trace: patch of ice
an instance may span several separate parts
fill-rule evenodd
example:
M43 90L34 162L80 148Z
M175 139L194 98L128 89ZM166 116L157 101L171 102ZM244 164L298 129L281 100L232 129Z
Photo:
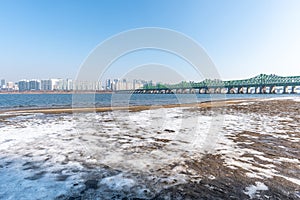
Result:
M124 190L124 191L128 190L134 186L135 186L136 182L132 179L126 178L122 173L114 176L108 177L107 177L101 180L100 184L108 186L109 189L114 190Z
M277 97L269 98L261 99L257 99L260 101L264 101L279 100L292 100L296 97L289 96L285 96L283 97Z
M255 182L255 185L251 185L251 186L245 188L246 191L243 192L248 195L250 198L251 199L257 196L258 198L259 196L259 191L264 191L268 190L268 188L264 183L260 182Z
M248 101L250 102L246 102L238 103L238 105L244 105L242 106L246 105L244 106L248 105L251 105L255 103L255 102Z
M262 179L264 178L260 176L256 173L250 172L246 172L248 173L245 173L247 177L251 178L255 178Z
M167 188L173 185L175 185L187 183L187 179L188 179L187 175L183 174L178 174L174 175L171 175L167 177L160 178L160 182L164 184L165 184L165 188Z
M280 157L274 160L277 160L275 161L283 162L296 163L300 163L299 159L294 158L294 159L284 157Z
M216 177L212 175L210 175L207 177L211 180L214 180Z
M22 170L22 163L11 160L12 162L9 167L5 167L1 169L0 194L1 199L13 200L16 199L54 199L60 195L64 194L72 187L72 183L74 179L78 179L78 175L74 175L73 179L67 179L64 181L56 181L54 175L45 171L41 171L37 170L36 171L26 170Z
M274 160L260 155L253 155L256 157L260 159L261 160L269 162L274 162Z

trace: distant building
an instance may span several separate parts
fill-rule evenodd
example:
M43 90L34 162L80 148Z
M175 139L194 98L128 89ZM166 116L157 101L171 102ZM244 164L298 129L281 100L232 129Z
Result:
M118 79L114 79L112 82L110 79L110 84L111 82L109 90L115 91L116 90L117 90L119 82L119 80Z
M27 80L20 80L18 83L19 91L22 91L20 92L24 91L28 91L29 89L29 81Z
M1 79L1 84L0 82L1 86L0 84L0 89L5 89L6 87L6 83L5 79Z
M14 89L12 90L17 91L19 90L18 83L15 83L14 85Z
M146 82L147 81L137 80L133 80L133 89L136 90L134 89L139 89L143 88L143 87Z
M126 90L127 88L127 80L126 79L122 79L121 82L120 80L116 89L117 90Z
M51 90L59 90L60 80L61 79L50 79L51 83Z
M66 81L67 87L66 85L66 90L70 91L73 90L73 81L71 79L67 79Z
M6 90L9 91L13 91L14 89L14 84L15 86L14 82L7 82L6 85Z
M40 80L30 80L29 82L29 86L28 90L35 91L41 90L41 84Z
M105 83L105 89L107 90L111 90L111 80L109 79L107 79Z
M52 83L51 85L51 80L49 79L47 80L41 80L41 90L46 91L50 91L51 89Z

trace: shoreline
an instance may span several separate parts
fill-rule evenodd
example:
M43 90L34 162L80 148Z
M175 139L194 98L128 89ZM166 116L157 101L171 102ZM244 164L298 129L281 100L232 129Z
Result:
M179 104L175 104L153 105L139 105L123 106L119 106L111 107L113 106L91 107L55 107L51 108L43 107L39 107L35 108L33 107L10 109L6 109L0 110L0 114L8 114L4 116L16 116L20 114L25 114L23 115L36 113L49 114L61 114L65 113L68 114L77 113L100 112L104 112L117 111L126 110L132 112L136 112L146 110L165 108L187 107L190 108L210 108L225 107L231 105L235 105L243 103L255 102L268 101L274 101L278 100L282 101L291 100L294 98L287 98L283 97L281 98L236 98L215 100L199 102Z
M188 107L207 108L220 107L224 107L228 105L243 103L248 102L258 101L261 99L254 98L251 98L247 99L231 99L221 100L205 101L197 103L174 104L156 105L137 105L126 107L127 106L110 107L112 106L102 107L82 107L74 108L70 107L56 108L38 108L18 109L14 109L0 110L0 114L7 113L11 113L12 115L23 114L41 113L46 114L57 114L68 113L66 114L75 113L98 112L105 112L121 110L127 110L131 112L136 112L145 110L165 108Z

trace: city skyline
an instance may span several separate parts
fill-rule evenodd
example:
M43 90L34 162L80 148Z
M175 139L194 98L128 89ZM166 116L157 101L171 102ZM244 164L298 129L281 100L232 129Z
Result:
M50 77L75 78L83 62L94 48L108 38L121 32L132 29L146 27L162 27L180 32L193 39L202 46L215 64L221 79L240 79L252 77L260 73L269 74L273 73L285 76L296 74L300 74L300 59L298 55L300 48L298 36L300 32L300 1L292 0L287 2L278 0L266 1L241 1L235 0L223 2L219 1L190 1L183 3L179 1L132 1L128 2L118 1L92 1L88 4L83 1L46 1L40 2L35 0L25 1L1 1L0 12L1 35L0 40L0 68L3 76L8 79L16 81L24 77L32 76L40 78ZM187 80L198 80L191 66L172 55L160 52L149 51L131 53L112 64L113 69L104 74L104 78L113 77L120 77L128 72L129 68L147 63L161 63L170 67Z
M15 91L23 92L30 91L71 91L75 90L88 91L107 91L128 90L132 90L139 89L147 85L157 84L151 80L147 80L135 79L131 80L127 79L112 78L103 80L96 81L80 80L82 81L77 80L57 78L43 79L22 79L16 82L10 81L2 78L0 84L0 91L6 91L10 92Z

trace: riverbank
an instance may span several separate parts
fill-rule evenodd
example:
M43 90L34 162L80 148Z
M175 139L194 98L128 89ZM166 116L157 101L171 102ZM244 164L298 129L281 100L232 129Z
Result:
M43 108L37 109L33 108L21 109L8 110L10 109L4 110L0 110L0 114L2 113L6 113L8 112L16 114L30 114L35 113L52 114L71 113L100 112L115 111L122 110L126 110L134 112L145 110L154 109L166 108L187 107L202 108L223 107L229 105L250 102L255 101L259 101L259 99L234 99L230 100L223 100L209 101L197 103L174 104L160 105L146 105L140 106L118 107L119 106L111 107L98 107L84 108L86 107L78 108Z
M137 112L125 112L121 109L110 112L84 112L74 115L65 112L44 114L38 110L0 119L0 192L0 196L6 199L32 198L37 199L154 199L300 199L300 193L300 145L300 99L274 99L257 99L233 100L217 102L207 102L169 107L135 107ZM14 186L18 184L18 191Z

